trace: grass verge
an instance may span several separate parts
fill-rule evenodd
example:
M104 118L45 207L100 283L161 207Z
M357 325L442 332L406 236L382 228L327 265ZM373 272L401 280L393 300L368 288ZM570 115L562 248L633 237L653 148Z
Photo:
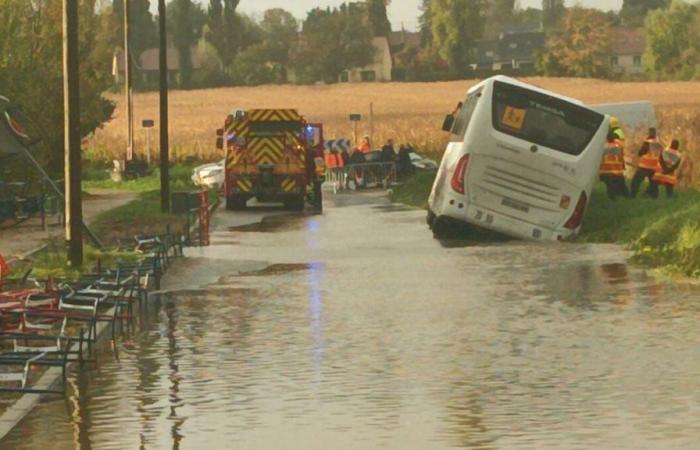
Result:
M155 169L151 175L133 180L118 182L113 181L107 176L103 176L95 175L84 180L82 184L84 190L97 189L105 189L122 190L134 192L146 192L160 189L160 173L159 169ZM170 168L171 191L194 189L191 178L193 166L187 165L177 165Z
M660 199L654 200L645 198L609 200L606 195L604 185L597 183L594 188L591 199L581 231L575 241L597 243L614 243L622 245L634 251L634 260L648 266L661 268L670 272L700 278L700 223L697 219L700 215L700 191L679 191L673 199L666 199L662 189ZM427 208L427 199L434 179L435 173L420 173L393 189L392 200L422 208Z

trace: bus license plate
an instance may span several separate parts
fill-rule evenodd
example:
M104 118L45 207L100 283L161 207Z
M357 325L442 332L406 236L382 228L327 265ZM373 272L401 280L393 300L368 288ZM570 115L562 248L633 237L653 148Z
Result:
M502 201L502 205L505 206L527 213L529 212L529 206L527 206L527 205L512 199L508 198L504 198Z

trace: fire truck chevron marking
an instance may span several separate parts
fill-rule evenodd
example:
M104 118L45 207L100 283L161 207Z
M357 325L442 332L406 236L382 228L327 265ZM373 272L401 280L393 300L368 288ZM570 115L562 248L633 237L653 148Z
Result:
M248 180L237 180L237 184L239 191L243 192L247 192L251 191L252 187L252 182Z
M283 181L282 186L283 190L286 192L290 192L294 190L296 186L296 181L292 178L288 178Z

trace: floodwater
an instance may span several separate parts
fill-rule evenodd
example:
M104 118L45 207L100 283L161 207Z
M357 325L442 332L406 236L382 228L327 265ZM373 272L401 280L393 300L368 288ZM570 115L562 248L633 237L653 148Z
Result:
M70 377L73 392L67 399L45 401L0 444L0 448L193 449L695 449L700 448L700 309L697 290L687 286L659 283L625 262L626 255L615 246L559 244L437 242L429 236L422 212L390 204L378 197L340 195L323 216L280 216L270 212L218 213L212 247L193 250L169 272L166 287L171 290L129 336L119 340L119 362L105 351L98 369ZM263 216L271 216L261 225L252 225Z

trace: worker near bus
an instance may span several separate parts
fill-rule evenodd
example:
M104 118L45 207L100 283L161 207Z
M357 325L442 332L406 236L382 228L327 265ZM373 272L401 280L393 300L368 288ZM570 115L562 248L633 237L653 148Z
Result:
M384 145L381 150L381 162L395 162L397 156L395 151L393 139L388 139Z
M682 156L679 150L679 142L677 139L673 139L669 147L663 151L659 160L660 163L654 176L653 179L656 184L665 186L666 193L668 198L672 198L674 193L674 188L677 183L677 177L676 173L682 161Z
M610 129L607 136L607 142L604 151L603 157L599 171L600 179L605 183L608 197L613 201L619 196L628 197L629 195L624 175L625 168L623 144L617 139L617 135L613 129Z
M657 136L656 128L650 128L647 137L638 153L640 157L637 169L632 180L631 187L631 196L635 198L644 179L647 179L649 183L646 194L653 198L658 198L658 184L653 181L654 174L656 173L663 148L659 142Z
M618 142L622 145L624 151L625 139L625 135L618 118L613 116L610 120L610 128Z

